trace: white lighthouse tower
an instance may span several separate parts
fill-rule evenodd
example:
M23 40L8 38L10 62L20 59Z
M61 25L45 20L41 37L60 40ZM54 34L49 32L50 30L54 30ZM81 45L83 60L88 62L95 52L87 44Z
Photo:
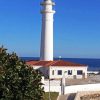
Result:
M53 6L55 5L54 1L53 3L52 0L42 0L44 1L40 4L44 7L43 8L41 11L42 17L42 24L41 39L41 46L40 50L41 48L40 53L40 60L48 61L52 61L53 59L53 14L56 12L53 10Z

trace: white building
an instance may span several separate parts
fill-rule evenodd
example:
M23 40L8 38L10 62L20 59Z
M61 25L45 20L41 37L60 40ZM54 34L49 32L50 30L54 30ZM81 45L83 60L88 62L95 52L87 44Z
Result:
M73 62L68 62L60 60L56 60L58 61L27 61L26 63L31 66L35 69L38 69L41 73L42 71L43 75L47 78L54 79L61 79L62 77L74 79L82 79L87 78L87 70L88 66L80 64L72 63Z
M75 78L73 79L80 78L87 78L87 67L89 66L74 63L70 62L63 61L59 60L57 61L53 61L53 20L54 22L53 16L55 12L53 9L53 6L56 4L51 0L43 0L42 4L41 2L42 8L41 12L42 16L42 22L41 35L41 39L40 56L40 61L30 61L26 62L27 64L32 66L34 69L38 69L39 70L43 73L45 77L47 77L51 79L58 79L63 77L68 78Z

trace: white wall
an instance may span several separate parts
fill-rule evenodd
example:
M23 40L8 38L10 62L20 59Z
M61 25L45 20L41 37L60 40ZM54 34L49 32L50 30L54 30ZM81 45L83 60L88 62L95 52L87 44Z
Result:
M61 80L50 80L50 86L60 86L61 82ZM44 83L42 83L46 86L49 86L49 80L44 80Z
M59 94L61 90L61 86L50 86L50 92L59 92ZM49 92L49 86L44 86L44 90L45 92Z
M49 85L49 80L44 80L43 84L45 85L43 85L44 89L45 92L49 92L49 88L50 88L50 91L53 92L59 92L59 94L61 90L60 81L61 80L50 80L50 84ZM51 87L49 87L49 86L50 86Z
M98 84L91 84L79 85L65 86L65 90L64 91L65 93L63 94L75 93L79 92L92 91L100 91L100 83ZM50 85L50 92L59 92L59 96L61 93L61 86L56 85L58 86L54 85L56 86L53 85ZM44 85L43 88L44 86L44 91L47 92L49 92L49 85Z
M73 78L76 74L76 77L77 79L82 78L82 75L77 75L77 70L82 70L83 72L84 74L85 72L85 78L87 78L87 70L88 66L83 66L85 67L79 66L81 67L75 66L71 66L73 67L67 66L53 66L47 67L37 66L33 66L34 69L38 69L47 77L48 76L51 78L49 79L58 78L63 78L61 77L69 78ZM62 70L62 75L58 75L58 70ZM72 70L72 75L68 75L68 70ZM54 70L54 75L52 75L52 71ZM65 74L65 72L66 72L66 73Z
M82 78L82 75L77 75L77 70L83 70L83 73L85 73L85 78L87 78L87 67L85 67L87 66L83 67L79 66L81 67L75 66L71 66L73 67L68 66L70 67L66 66L68 67L64 66L60 66L62 67L56 66L50 66L50 78L62 78L64 76L64 72L65 74L65 77L68 78L73 78L73 75L76 75L78 79L79 78ZM58 75L58 70L62 70L62 75ZM68 71L68 70L72 70L72 75L68 75ZM54 70L54 75L52 75L52 71ZM65 71L66 71L67 71L66 74Z
M65 94L72 93L74 93L86 91L100 91L100 83L98 84L92 84L80 85L66 86L65 89Z
M64 90L64 94L73 93L81 92L90 91L100 91L100 83L98 84L91 84L79 85L65 86L63 91L61 85L60 87L61 83L60 85L60 80L50 80L50 84L49 85L49 80L44 80L44 79L43 77L43 81L42 81L44 85L43 84L44 90L45 92L49 92L49 88L50 88L50 91L53 92L59 92L59 94L63 93ZM50 86L51 87L49 87L49 86Z

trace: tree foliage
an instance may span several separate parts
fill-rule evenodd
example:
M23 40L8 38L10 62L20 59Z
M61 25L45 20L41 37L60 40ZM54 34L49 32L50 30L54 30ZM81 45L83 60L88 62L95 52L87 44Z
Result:
M16 54L17 53L14 53L10 54L6 52L6 48L5 50L2 46L0 49L0 100L42 100L43 98L43 92L44 94L41 81L41 76L38 71L34 71L32 67L29 67L29 66L25 64L25 62L20 60Z

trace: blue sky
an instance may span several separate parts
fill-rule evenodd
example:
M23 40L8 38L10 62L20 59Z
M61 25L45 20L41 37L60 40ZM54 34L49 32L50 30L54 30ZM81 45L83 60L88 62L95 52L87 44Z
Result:
M56 57L60 56L70 58L96 58L100 58L100 0L55 0L56 4L57 5L53 8L56 10L56 14L54 16L54 56ZM0 45L4 45L4 47L8 48L9 53L10 52L15 52L20 56L34 56L38 57L40 52L40 45L41 25L41 18L40 9L41 11L40 2L41 0L0 0Z

